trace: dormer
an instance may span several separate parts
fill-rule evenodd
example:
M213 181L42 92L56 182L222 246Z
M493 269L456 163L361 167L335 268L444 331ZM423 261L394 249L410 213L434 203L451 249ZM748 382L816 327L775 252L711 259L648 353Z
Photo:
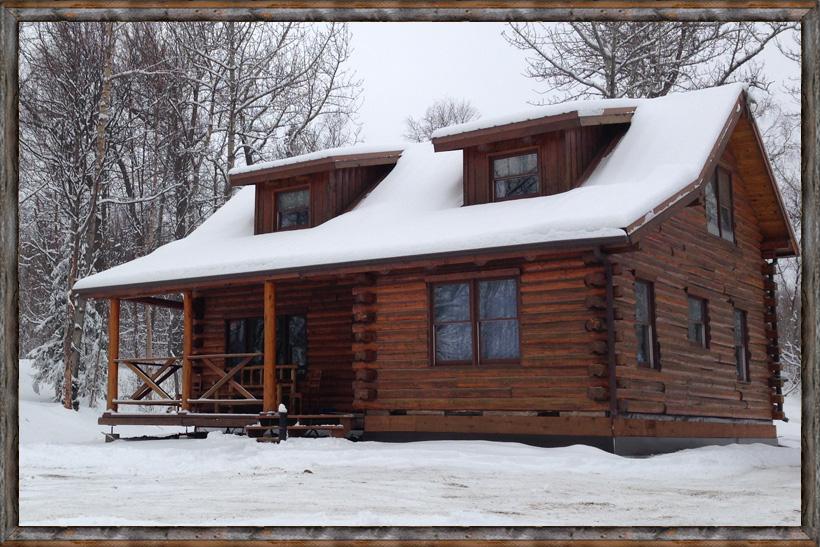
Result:
M592 110L579 109L567 112L525 118L519 121L482 120L438 130L431 141L436 151L463 150L463 165L464 205L471 205L561 193L577 187L584 181L600 159L611 150L628 128L634 111L634 107L615 107Z
M349 210L387 175L398 160L402 151L396 147L379 148L360 146L329 149L305 155L233 169L229 174L229 182L233 187L252 185L256 186L255 201L254 234L259 234L315 227L340 214Z

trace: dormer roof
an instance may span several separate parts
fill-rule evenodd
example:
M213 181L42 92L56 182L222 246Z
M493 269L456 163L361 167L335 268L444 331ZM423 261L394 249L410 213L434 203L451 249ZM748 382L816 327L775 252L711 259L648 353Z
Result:
M439 129L432 134L432 141L435 151L443 151L454 150L502 140L515 139L543 133L583 126L621 124L630 123L636 108L635 101L630 99L614 99L593 101L575 101L527 110L509 116L485 118L475 121Z
M234 168L229 171L229 181L232 186L241 186L311 174L334 169L383 165L394 165L401 155L404 145L358 145L326 149L302 155L266 162Z

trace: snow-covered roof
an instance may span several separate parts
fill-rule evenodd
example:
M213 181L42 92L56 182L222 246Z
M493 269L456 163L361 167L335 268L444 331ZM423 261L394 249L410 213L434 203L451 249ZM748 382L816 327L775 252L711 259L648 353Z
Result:
M243 166L235 167L227 173L231 176L282 167L295 165L327 159L366 154L387 154L400 151L404 148L404 144L358 144L352 146L329 148L301 155L259 163L248 166Z
M609 99L569 101L552 105L535 107L500 116L484 117L473 121L441 128L433 132L431 136L434 139L452 136L464 133L497 127L505 125L572 113L581 118L601 116L608 109L628 108L636 106L636 99Z
M462 151L434 152L430 143L408 145L390 174L352 210L310 229L254 235L254 187L244 187L188 237L163 246L146 256L80 280L73 288L86 291L136 284L160 283L243 274L250 274L463 251L588 239L627 237L627 228L652 217L660 206L666 206L697 180L744 88L739 83L651 99L625 99L573 103L571 109L592 113L614 107L635 107L629 130L580 187L561 194L462 207ZM445 131L460 131L551 115L568 106L555 105L513 117L466 124Z

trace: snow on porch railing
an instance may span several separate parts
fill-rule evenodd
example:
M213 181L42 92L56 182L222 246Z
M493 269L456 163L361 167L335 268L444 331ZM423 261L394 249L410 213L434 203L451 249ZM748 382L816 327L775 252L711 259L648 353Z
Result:
M180 357L170 356L172 357L142 358L122 358L114 360L118 366L125 366L135 374L142 383L128 398L116 398L113 402L118 405L157 405L179 407L180 403L179 395L174 389L174 396L168 393L161 385L170 378L174 377L176 371L182 367ZM149 372L142 367L158 367L153 372ZM148 395L153 393L157 398L147 399Z

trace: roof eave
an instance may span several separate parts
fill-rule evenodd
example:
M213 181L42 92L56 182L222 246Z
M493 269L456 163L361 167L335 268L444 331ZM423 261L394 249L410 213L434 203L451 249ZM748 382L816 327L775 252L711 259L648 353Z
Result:
M597 247L616 248L632 245L626 233L622 235L562 240L538 243L504 246L393 257L286 268L278 268L241 273L185 278L171 280L92 287L72 290L76 294L88 298L121 298L162 294L192 289L261 282L267 279L285 280L313 277L320 275L347 275L404 268L420 267L441 264L468 263L481 257L481 261L528 256L537 253L557 251L581 251Z

